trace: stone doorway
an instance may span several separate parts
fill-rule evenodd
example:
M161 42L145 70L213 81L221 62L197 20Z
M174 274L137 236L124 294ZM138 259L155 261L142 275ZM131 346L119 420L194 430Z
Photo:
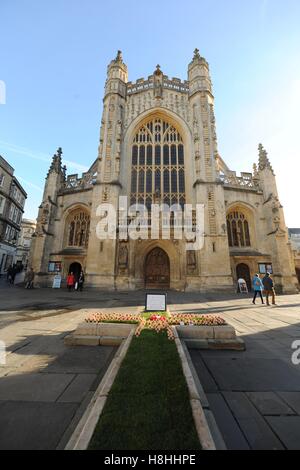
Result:
M245 280L247 284L248 290L250 293L252 290L252 285L250 271L249 267L247 264L241 263L242 264L238 264L236 268L237 280L241 278Z
M147 256L145 262L145 289L156 289L161 290L170 288L170 261L168 256L166 252L161 248L157 247L150 251Z
M79 277L82 270L82 267L80 263L76 262L75 262L71 264L69 268L69 273L73 272L72 273L74 274L76 281L77 281Z

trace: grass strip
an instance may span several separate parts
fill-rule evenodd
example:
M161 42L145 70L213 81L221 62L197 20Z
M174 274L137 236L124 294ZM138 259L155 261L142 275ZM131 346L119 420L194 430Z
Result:
M195 427L189 400L189 394L175 342L169 341L165 332L159 333L145 329L139 338L133 338L132 342L113 385L89 446L90 450L197 450L201 448Z

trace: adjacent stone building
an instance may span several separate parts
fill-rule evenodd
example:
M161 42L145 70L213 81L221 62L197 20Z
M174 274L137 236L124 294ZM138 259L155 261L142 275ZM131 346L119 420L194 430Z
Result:
M294 253L295 264L296 268L296 272L299 283L300 283L300 228L293 228L289 229L289 235L292 247L292 249Z
M23 219L21 223L21 228L17 243L17 247L16 251L15 260L16 264L19 264L23 266L25 270L27 269L32 241L32 237L35 232L36 228L36 222L32 220Z
M62 166L62 152L60 148L54 157L46 179L44 194L37 221L37 227L32 250L32 265L37 274L36 281L43 285L51 285L54 273L61 271L64 278L70 270L76 273L83 268L88 286L111 290L125 290L149 288L200 291L235 289L237 278L244 277L251 288L251 277L257 272L272 271L278 292L297 292L297 281L293 256L281 204L277 190L275 174L265 149L259 145L258 165L254 165L253 173L245 172L239 176L226 165L218 151L211 78L207 61L195 50L194 57L188 68L188 80L170 78L163 73L160 66L146 79L129 82L127 66L123 61L121 51L108 66L104 97L98 157L85 175L66 175L66 168ZM204 248L193 252L186 250L187 241L173 238L164 240L161 235L154 240L133 239L99 240L96 229L100 219L97 209L100 203L111 203L117 212L124 210L119 205L119 196L127 196L130 204L138 203L150 208L152 203L178 204L182 207L186 204L205 204Z
M3 274L9 266L15 263L16 248L20 230L24 207L27 196L25 191L14 175L14 170L4 158L0 156L0 274Z

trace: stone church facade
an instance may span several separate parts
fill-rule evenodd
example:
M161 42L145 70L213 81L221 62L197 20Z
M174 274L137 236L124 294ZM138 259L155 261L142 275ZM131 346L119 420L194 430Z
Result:
M207 61L195 50L194 57L188 68L188 81L166 77L158 65L153 74L146 79L140 79L133 83L128 81L128 71L120 51L108 67L101 124L99 154L87 173L81 175L66 175L66 168L62 166L62 152L60 148L54 157L46 179L43 200L38 213L37 226L31 253L31 263L36 275L36 282L42 285L52 285L54 275L60 271L64 280L69 271L77 272L82 269L85 273L86 285L108 290L130 290L148 288L190 291L230 290L235 289L237 279L243 277L249 283L255 272L272 271L278 291L289 293L297 292L297 281L293 256L285 223L284 214L277 191L275 175L265 150L259 145L259 160L252 173L243 173L239 176L227 166L218 153L211 78ZM204 204L204 248L194 252L186 252L186 239L178 240L171 236L167 241L160 236L156 239L99 240L96 230L99 219L96 212L100 203L111 203L118 212L119 196L127 196L131 204L138 203L150 207L152 203L179 204Z

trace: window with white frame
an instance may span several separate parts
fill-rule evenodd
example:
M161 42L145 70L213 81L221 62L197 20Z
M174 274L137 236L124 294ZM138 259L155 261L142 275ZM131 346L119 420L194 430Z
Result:
M9 219L13 221L14 214L15 208L16 207L12 204L11 204L9 212Z
M4 237L6 241L9 241L10 240L11 226L9 225L7 225L5 232L5 237Z
M0 186L3 187L4 185L5 175L2 173L0 173Z
M0 196L0 214L3 214L4 211L5 199L3 196Z

